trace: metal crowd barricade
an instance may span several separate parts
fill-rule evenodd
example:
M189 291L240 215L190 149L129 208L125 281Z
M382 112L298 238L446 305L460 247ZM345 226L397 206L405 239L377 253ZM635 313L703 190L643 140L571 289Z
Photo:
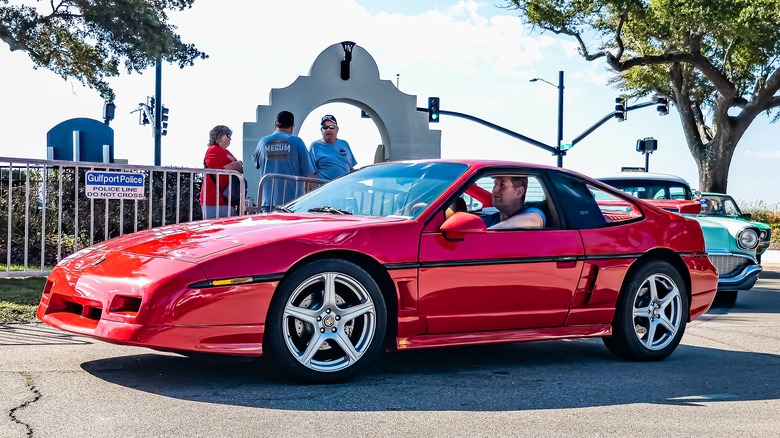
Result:
M46 276L61 259L85 247L128 233L156 227L201 219L200 194L204 178L214 177L217 184L215 199L226 189L219 185L219 175L242 175L233 170L149 166L0 157L0 267L0 277ZM87 195L86 175L88 171L143 174L143 197L130 199L91 197ZM244 214L246 207L245 180L241 177L241 199L238 208L229 214Z
M251 208L246 212L253 213L271 211L302 195L307 192L326 184L329 180L307 177L295 176L272 173L262 176L258 184L257 197L257 207Z

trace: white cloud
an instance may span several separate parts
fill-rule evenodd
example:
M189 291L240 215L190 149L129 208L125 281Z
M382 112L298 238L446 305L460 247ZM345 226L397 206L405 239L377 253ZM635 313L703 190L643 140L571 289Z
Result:
M747 149L742 153L745 157L754 158L764 160L780 160L780 150L758 151Z

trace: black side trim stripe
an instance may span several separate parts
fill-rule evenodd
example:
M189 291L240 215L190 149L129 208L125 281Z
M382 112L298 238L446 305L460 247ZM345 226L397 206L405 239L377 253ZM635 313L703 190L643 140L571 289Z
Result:
M485 265L508 264L519 264L553 262L562 262L617 259L636 259L644 255L644 253L634 253L632 254L612 254L585 256L581 256L573 255L567 256L516 258L488 259L476 259L468 260L428 262L420 263L413 262L407 263L386 264L385 267L389 270L414 269L440 267L474 266ZM252 280L244 284L260 283L274 281L280 281L283 277L285 273L275 273L271 274L257 275L251 277ZM187 287L192 288L198 288L221 287L212 285L212 281L219 281L217 280L194 282ZM677 253L682 257L707 257L706 253L694 252L696 253Z
M505 264L520 264L554 262L566 262L596 260L637 259L644 255L644 253L633 253L629 254L610 254L583 256L573 255L567 256L515 258L489 259L480 259L449 261L437 261L418 263L389 264L385 266L389 270L399 269L420 268L446 267L471 266ZM683 257L694 257L704 255L699 253L678 253Z
M404 263L390 264L386 264L385 267L389 270L411 269L419 268L420 267L420 263L413 262L411 263Z

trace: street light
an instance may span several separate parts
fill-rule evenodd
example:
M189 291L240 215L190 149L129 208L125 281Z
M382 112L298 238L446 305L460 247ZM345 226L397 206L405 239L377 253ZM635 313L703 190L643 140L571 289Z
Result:
M557 167L563 167L563 156L565 152L560 150L563 137L563 104L564 82L564 71L559 71L558 78L558 86L542 78L534 78L529 80L529 82L535 82L540 81L550 85L558 89L558 122L557 145L556 149L557 161Z

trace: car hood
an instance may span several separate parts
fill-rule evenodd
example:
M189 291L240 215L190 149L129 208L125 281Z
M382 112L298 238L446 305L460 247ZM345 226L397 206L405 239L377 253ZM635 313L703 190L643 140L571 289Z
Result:
M719 217L708 217L695 215L693 216L685 216L697 221L700 225L705 239L705 243L707 251L720 250L724 250L749 254L754 254L754 251L739 249L736 244L736 237L741 230L751 227L749 223L739 219L735 219Z
M309 235L325 231L336 231L409 220L403 217L372 217L344 215L271 213L251 216L243 216L207 221L193 222L155 228L115 238L94 246L90 249L122 252L149 256L166 257L195 262L210 255L255 243L268 243L288 239L304 238Z

